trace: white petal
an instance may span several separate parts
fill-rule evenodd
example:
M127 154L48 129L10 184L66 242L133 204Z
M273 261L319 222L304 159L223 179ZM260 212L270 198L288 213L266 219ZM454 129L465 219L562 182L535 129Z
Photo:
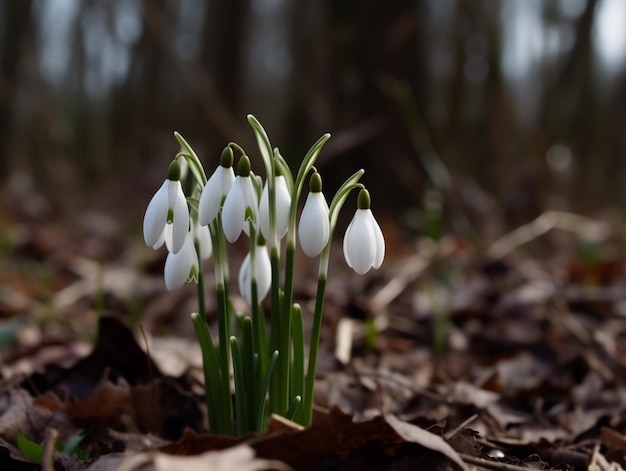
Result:
M182 248L189 229L189 211L183 190L180 181L168 181L170 186L169 193L169 207L172 211L173 215L172 228L172 250L175 254Z
M258 302L260 302L268 295L271 285L271 262L267 248L264 244L263 246L258 246L255 255L255 276L257 283L257 294ZM250 253L248 253L241 266L238 278L239 288L240 293L246 300L252 306L252 274L250 262Z
M198 240L201 258L205 260L211 257L212 253L212 248L211 235L208 226L204 225L205 226L200 225L196 222L194 225L194 237Z
M167 257L164 270L164 276L167 289L170 291L180 288L185 282L197 277L198 267L198 262L192 237L189 233L180 251L176 253L170 252Z
M267 181L263 189L259 205L259 222L261 232L266 240L270 240L270 228L269 205L269 193L268 186Z
M376 243L374 229L371 220L371 210L358 209L346 231L343 244L344 256L348 265L352 268L359 274L364 274L373 266L376 256Z
M275 178L276 208L276 230L278 239L282 239L286 235L288 228L290 206L291 204L291 196L288 190L284 176L280 175ZM261 232L266 240L270 240L269 215L269 195L267 183L263 190L259 206L259 215Z
M258 208L259 204L258 197L252 182L251 177L243 177L242 180L241 187L244 204L244 217L247 209L250 208L252 212L252 221L254 224L255 228L258 228L258 219L259 221ZM243 230L249 237L249 220L245 220L243 224Z
M228 193L231 188L235 178L232 167L225 168L220 165L209 179L204 188L200 199L198 211L200 224L205 225L209 224L214 220L218 213L223 199Z
M298 229L298 233L301 247L307 256L312 257L319 255L326 246L329 238L329 209L324 196L322 192L312 192L308 194L301 216Z
M268 295L271 285L271 263L267 247L266 245L257 247L256 258L255 256L256 266L257 288L258 297L259 303Z
M250 253L248 253L244 259L240 267L238 278L238 285L240 294L251 304L250 283L251 274L250 269Z
M372 222L375 236L376 244L376 254L374 259L373 268L377 269L381 266L384 259L385 251L385 242L383 234L381 229L379 225L372 214Z
M236 241L239 237L243 228L244 224L245 206L241 186L242 188L242 177L237 176L230 191L226 197L222 211L222 222L223 230L227 240L232 243Z
M144 239L147 245L154 248L160 247L159 242L162 236L166 224L168 209L168 198L167 179L157 191L149 202L144 218L143 225L143 229Z
M276 225L278 238L281 239L285 236L288 230L291 202L291 195L289 192L286 181L284 176L281 175L276 178Z

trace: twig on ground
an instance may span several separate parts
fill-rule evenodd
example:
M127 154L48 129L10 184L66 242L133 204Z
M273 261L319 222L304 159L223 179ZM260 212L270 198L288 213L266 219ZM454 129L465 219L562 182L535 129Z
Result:
M54 471L54 454L56 442L59 434L58 430L53 428L47 428L46 430L43 448L42 462L41 465L43 471Z
M587 239L600 241L608 237L609 229L605 223L595 221L583 216L572 213L561 211L546 211L534 220L513 230L498 240L488 249L487 254L490 258L497 259L503 258L522 245L535 239L545 234L553 229L559 229L577 234Z

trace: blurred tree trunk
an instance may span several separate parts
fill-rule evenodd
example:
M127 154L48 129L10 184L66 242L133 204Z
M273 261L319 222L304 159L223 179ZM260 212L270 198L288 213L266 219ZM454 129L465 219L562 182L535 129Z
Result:
M532 190L542 202L541 208L545 208L547 196L546 191L549 187L549 170L546 163L546 152L551 145L564 141L572 146L577 175L573 187L574 193L569 197L577 203L587 203L578 198L588 198L587 185L589 165L593 163L591 143L593 117L592 96L592 34L597 0L588 0L584 10L575 23L575 39L574 44L563 66L551 84L545 88L541 101L541 108L535 123L532 173L534 182Z
M9 146L13 130L12 121L19 82L18 78L20 66L20 59L26 38L32 34L33 29L31 9L32 5L32 0L9 0L2 3L0 9L0 69L0 179L4 179L8 176L9 166Z
M201 58L201 64L208 73L219 96L235 116L241 115L243 102L242 90L243 76L243 57L247 38L245 33L247 29L249 6L249 0L208 0L201 37L203 46Z

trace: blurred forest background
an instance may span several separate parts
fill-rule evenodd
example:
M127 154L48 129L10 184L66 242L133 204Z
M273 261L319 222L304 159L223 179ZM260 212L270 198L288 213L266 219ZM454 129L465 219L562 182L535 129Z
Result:
M168 162L178 150L172 132L177 129L194 147L211 173L223 146L232 139L243 145L254 159L257 154L245 117L251 112L264 124L272 141L289 161L297 162L324 131L334 134L318 161L329 195L344 178L360 167L367 169L364 181L374 195L374 210L402 221L411 229L424 230L425 213L442 211L489 236L532 219L546 209L565 209L594 215L626 206L626 1L618 0L403 0L365 2L353 0L8 0L0 2L0 180L6 200L29 216L74 217L91 206L137 218L164 177Z

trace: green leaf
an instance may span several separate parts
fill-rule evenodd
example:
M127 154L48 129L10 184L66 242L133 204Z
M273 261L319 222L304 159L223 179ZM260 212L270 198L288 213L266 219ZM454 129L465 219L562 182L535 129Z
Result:
M30 440L20 433L18 433L17 438L17 445L20 452L25 456L32 461L36 463L41 464L43 457L43 447L40 445Z

